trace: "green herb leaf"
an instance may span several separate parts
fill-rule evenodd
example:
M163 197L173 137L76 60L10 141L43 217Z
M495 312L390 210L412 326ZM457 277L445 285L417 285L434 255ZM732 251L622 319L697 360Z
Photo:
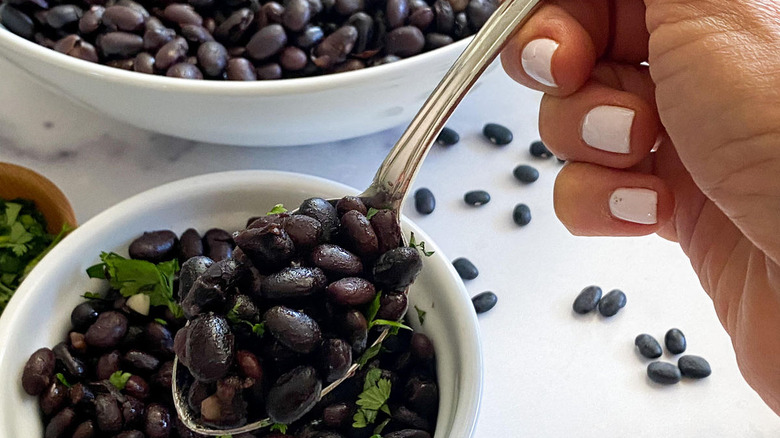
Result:
M265 330L265 322L260 322L262 323L254 324L252 326L252 332L259 337L263 337Z
M263 337L265 330L265 322L261 322L256 324L246 320L240 318L237 312L237 306L239 305L238 303L227 313L226 317L231 323L236 324L247 324L251 329L253 333L259 337Z
M379 412L389 413L389 408L386 404L390 397L391 387L391 383L389 379L381 378L381 369L375 368L368 371L365 379L363 392L358 397L356 403L359 407L356 413L353 417L353 428L363 428L375 422Z
M119 390L123 390L125 387L127 382L132 375L133 374L128 373L124 373L120 370L112 374L109 378L109 382Z
M161 318L156 318L153 320L160 324L165 326L166 325L169 323L165 320Z
M381 301L382 291L378 291L369 306L366 315L367 320L369 323L374 320L376 316L381 305Z
M288 425L281 423L275 423L270 427L270 431L277 431L285 435L288 427Z
M356 362L361 369L370 361L379 354L381 348L381 344L377 344L367 349L360 357Z
M283 205L284 204L276 204L267 214L267 215L278 214L284 213L288 211Z
M100 256L102 263L88 268L87 273L91 278L107 278L111 287L118 290L123 297L129 297L141 293L148 295L150 299L150 304L154 306L167 306L176 318L183 317L183 311L173 297L173 286L175 275L179 268L177 259L156 264L142 260L127 259L115 253L102 252Z
M370 438L372 438L376 437L381 438L381 434L383 430L391 420L390 418L387 418L378 425L375 428L373 432L375 434Z
M379 210L375 208L372 207L368 209L366 216L366 218L370 220L373 216L379 212Z
M414 307L417 313L419 323L422 325L424 324L425 318L427 312L423 310L422 310L415 305Z
M412 331L412 328L398 321L393 321L381 319L376 319L369 324L369 329L375 326L388 326L400 329L403 329Z
M215 437L217 438L232 438L232 435L219 435L217 436Z
M425 246L425 242L423 241L417 242L415 237L414 232L410 232L409 247L415 248L421 251L424 256L429 257L433 255L436 251L426 251Z
M71 388L72 386L73 385L69 383L66 378L62 373L58 373L54 375L62 384L68 388Z
M82 297L88 300L104 300L104 297L97 293L91 292L88 291L83 294Z

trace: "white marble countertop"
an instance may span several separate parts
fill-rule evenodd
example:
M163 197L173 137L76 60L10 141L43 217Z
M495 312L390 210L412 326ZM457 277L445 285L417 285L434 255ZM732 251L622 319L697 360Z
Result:
M407 206L406 213L427 232L450 258L469 257L480 270L480 276L465 283L472 295L492 289L500 298L493 311L479 316L485 364L483 401L475 438L526 437L767 437L780 435L780 420L741 378L729 340L689 264L677 245L654 236L642 238L574 238L556 221L552 207L552 186L559 164L553 160L537 160L528 154L528 144L537 138L537 109L540 95L517 86L497 68L464 102L448 124L461 134L461 143L450 148L434 147L415 185L430 188L437 197L437 210L424 218ZM363 188L369 183L376 167L400 134L401 127L358 139L328 144L287 148L255 149L201 144L146 132L72 105L66 100L38 86L0 58L0 160L27 166L53 179L69 197L82 223L106 208L130 196L163 183L198 174L234 169L275 169L313 174ZM650 383L645 374L646 361L634 351L633 339L645 331L660 339L670 327L680 327L687 335L690 353L707 357L714 370L709 379L663 387ZM570 306L577 293L590 283L624 290L628 297L627 307L612 319L574 316ZM488 122L503 123L515 132L515 141L504 148L493 146L481 137L481 127ZM525 187L512 178L512 169L523 162L539 167L541 179ZM492 202L477 209L462 202L464 192L483 188L492 194ZM522 229L511 221L512 208L521 201L531 207L534 221Z

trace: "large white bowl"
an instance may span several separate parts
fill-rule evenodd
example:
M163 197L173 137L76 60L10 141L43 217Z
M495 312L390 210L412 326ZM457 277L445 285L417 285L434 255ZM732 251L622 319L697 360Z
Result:
M85 269L96 262L100 251L115 251L126 254L128 244L145 230L170 229L180 232L190 227L202 230L217 226L229 229L241 229L247 218L264 212L280 201L292 207L311 196L335 197L356 193L353 189L328 180L292 173L257 171L238 171L213 174L182 180L142 193L111 208L80 226L49 254L22 284L0 319L0 381L4 382L0 397L0 437L41 437L43 430L36 398L25 394L20 382L23 366L32 352L44 346L52 347L66 337L72 308L79 303L84 292L100 287L100 282L86 278ZM475 313L466 290L448 259L423 232L405 218L402 225L406 234L413 230L418 240L423 239L435 254L425 260L424 268L410 293L410 304L428 312L422 327L411 317L414 328L428 335L436 346L440 399L436 438L466 438L472 436L482 392L482 354Z
M310 144L351 138L384 130L410 120L470 39L463 40L436 50L393 63L351 72L308 78L248 82L208 81L187 80L135 73L80 60L46 48L13 34L0 26L0 55L55 91L113 118L151 131L198 141L249 146L276 146Z

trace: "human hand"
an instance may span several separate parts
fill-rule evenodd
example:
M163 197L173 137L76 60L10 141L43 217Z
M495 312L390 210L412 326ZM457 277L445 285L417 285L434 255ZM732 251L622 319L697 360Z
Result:
M743 376L775 412L780 413L780 261L780 39L780 3L773 0L547 0L502 53L504 69L518 82L546 93L541 103L539 127L542 139L556 155L570 162L558 174L554 196L556 214L571 232L578 235L641 235L654 233L679 242L713 302L721 322L730 335Z

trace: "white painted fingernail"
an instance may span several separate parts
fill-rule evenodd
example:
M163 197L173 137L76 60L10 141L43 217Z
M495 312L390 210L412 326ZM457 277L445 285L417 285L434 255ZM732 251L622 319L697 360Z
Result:
M621 107L604 105L596 107L589 111L585 117L582 124L582 139L590 146L605 151L617 153L626 154L630 152L630 134L635 114L634 110Z
M657 223L657 193L653 190L641 188L619 188L613 192L610 198L609 205L611 213L614 217L630 222L641 224L653 224Z
M528 43L523 50L522 55L522 65L525 72L535 80L543 85L550 87L558 87L551 72L551 64L552 56L560 45L556 41L544 38L534 40Z

